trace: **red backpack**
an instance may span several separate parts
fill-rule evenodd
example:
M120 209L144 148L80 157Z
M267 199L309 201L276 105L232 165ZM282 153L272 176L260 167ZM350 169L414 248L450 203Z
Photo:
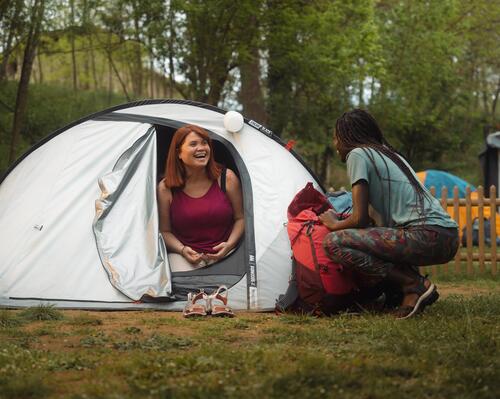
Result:
M307 305L309 311L320 311L327 314L349 307L351 295L357 288L353 273L329 259L323 248L323 239L331 231L319 221L317 215L332 207L325 196L313 188L312 183L308 183L294 198L288 208L288 221L287 228L292 248L295 270L295 279L300 300Z

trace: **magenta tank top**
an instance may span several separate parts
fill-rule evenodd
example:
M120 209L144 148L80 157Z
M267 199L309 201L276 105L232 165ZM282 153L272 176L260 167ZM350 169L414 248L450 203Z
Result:
M222 242L227 241L233 228L234 220L233 208L227 196L221 189L216 181L215 181L204 196L197 198L193 198L186 194L180 189L176 189L172 191L172 200L170 208L170 216L172 232L184 245L189 246L199 253L215 253L213 247Z

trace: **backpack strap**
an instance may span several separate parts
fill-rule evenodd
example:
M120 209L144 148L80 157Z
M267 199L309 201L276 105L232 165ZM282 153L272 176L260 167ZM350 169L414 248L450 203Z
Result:
M314 263L315 269L318 273L320 270L320 266L317 259L316 248L315 250L314 242L312 236L312 232L314 229L314 223L312 223L307 226L306 235L309 239L311 247L311 251Z
M221 189L223 193L226 193L226 176L227 168L225 167L224 166L221 172Z

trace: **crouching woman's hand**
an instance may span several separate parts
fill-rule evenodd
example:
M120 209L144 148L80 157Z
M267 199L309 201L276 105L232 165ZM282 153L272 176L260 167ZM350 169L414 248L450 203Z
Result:
M331 230L334 228L335 224L339 222L338 218L333 210L329 209L318 216L319 220L323 224Z

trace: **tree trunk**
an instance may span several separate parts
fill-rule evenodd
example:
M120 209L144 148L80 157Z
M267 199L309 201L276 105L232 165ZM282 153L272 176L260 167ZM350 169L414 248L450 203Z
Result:
M95 29L95 25L91 22L89 5L88 0L83 0L82 24L85 29L85 33L87 37L88 47L89 48L88 52L90 56L90 65L92 76L93 85L93 89L96 90L101 86L98 81L96 68L95 55L94 51L93 34Z
M111 59L111 47L112 33L109 33L108 36L107 45L105 49L107 53L108 63L108 104L111 104L113 89L113 69Z
M94 48L93 44L92 33L91 31L88 35L88 38L90 53L91 64L92 74L94 84L94 88L96 91L99 87L99 82L97 76L95 58Z
M330 161L333 154L331 148L328 146L326 146L321 155L321 160L320 158L319 165L318 176L321 182L326 186L331 185L331 183L329 180L329 173Z
M135 43L132 43L133 47L133 61L131 64L131 73L133 93L135 98L141 97L143 93L143 81L142 58L142 44L140 38L140 33L141 29L139 25L138 11L134 6L134 33Z
M241 87L239 95L239 100L243 107L243 112L245 116L262 124L267 124L267 116L265 108L263 93L261 82L261 75L259 50L256 46L252 50L251 58L240 63L241 83Z
M76 91L77 89L77 67L76 63L75 42L75 25L74 0L70 0L70 7L71 11L70 16L71 16L70 37L71 51L72 69L72 74L73 90Z
M21 131L27 106L30 76L32 71L34 59L39 41L42 23L44 18L45 0L35 0L31 13L29 30L24 54L20 80L17 91L16 102L9 153L9 165L15 160L17 154L20 138Z
M17 28L18 20L23 3L22 0L16 0L14 7L14 14L11 21L9 25L9 33L3 51L3 57L2 61L0 65L0 82L7 78L7 67L9 59L10 54L12 49L12 44L14 37L14 33ZM4 3L6 10L8 6L8 2Z
M37 55L38 72L39 74L39 83L42 84L44 79L43 74L42 62L40 53L38 50Z
M221 99L222 93L223 88L227 78L228 73L226 72L223 76L222 74L215 79L211 79L210 83L210 87L208 95L206 97L206 103L216 106Z
M126 97L127 101L131 102L131 98L129 94L127 89L126 84L121 77L117 68L112 58L111 53L110 51L108 54L110 64L119 82Z
M358 96L359 96L358 100L359 104L359 107L363 107L364 105L364 81L362 77L360 77L359 86L359 91Z
M500 93L500 77L497 86L497 88L493 97L493 99L491 109L491 121L494 122L495 120L496 109L498 100Z
M175 18L171 2L170 2L168 18L169 22L169 29L168 50L169 72L169 98L173 98L174 94L175 82L174 57L174 43L176 36L174 24Z
M150 92L151 98L155 98L155 81L154 64L154 60L152 51L150 51L149 54L149 59L150 57L149 63L149 67L150 85ZM151 38L149 44L150 48L152 47Z

